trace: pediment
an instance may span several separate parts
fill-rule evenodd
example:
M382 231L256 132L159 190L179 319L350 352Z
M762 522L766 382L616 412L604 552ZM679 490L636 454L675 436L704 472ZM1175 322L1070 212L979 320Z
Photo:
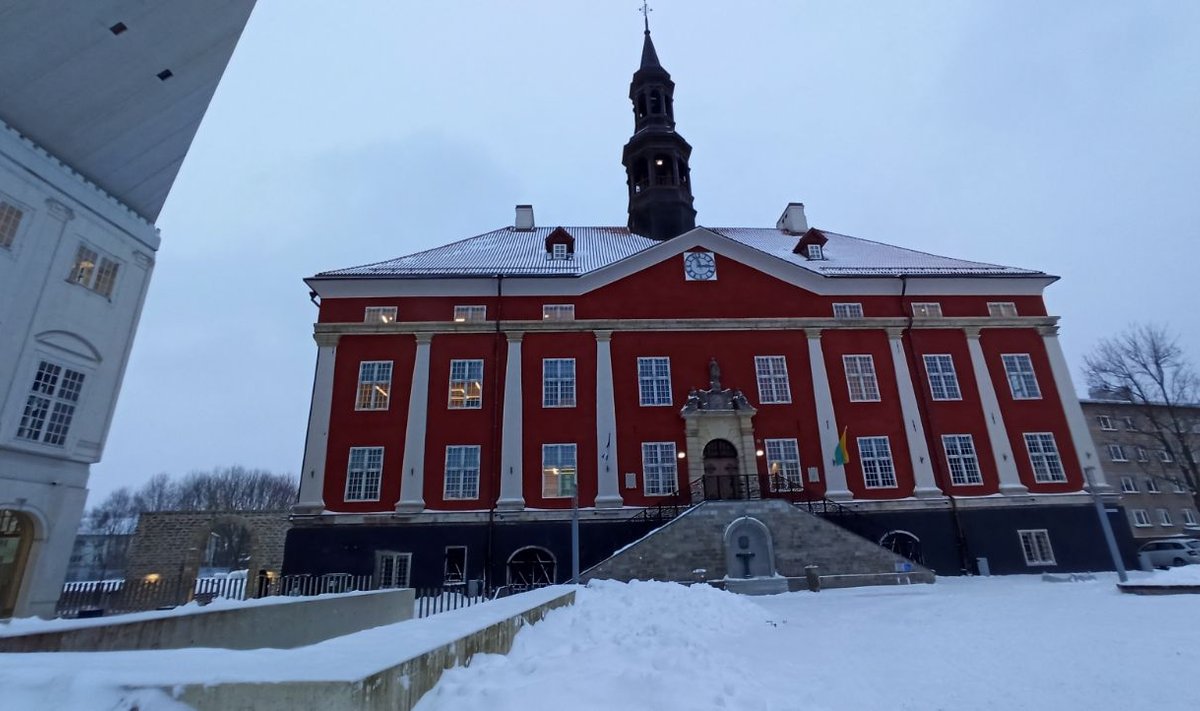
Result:
M35 336L35 340L40 344L72 355L89 361L100 362L102 358L99 350L85 338L71 332L59 330L53 330L40 333Z

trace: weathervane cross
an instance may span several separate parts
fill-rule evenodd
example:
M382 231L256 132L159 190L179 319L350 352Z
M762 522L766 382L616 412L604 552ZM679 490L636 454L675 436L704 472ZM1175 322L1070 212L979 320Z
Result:
M648 18L649 12L653 11L653 8L650 8L648 4L648 0L644 0L640 12L644 15L645 32L649 34Z

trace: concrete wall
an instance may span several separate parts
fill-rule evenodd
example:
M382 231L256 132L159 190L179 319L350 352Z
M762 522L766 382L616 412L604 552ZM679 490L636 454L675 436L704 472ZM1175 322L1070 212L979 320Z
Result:
M371 628L412 619L414 607L414 590L396 589L309 598L273 598L269 601L232 609L199 609L189 614L140 614L132 621L97 624L100 620L65 623L62 631L6 636L0 636L0 652L115 651L199 647L233 649L294 648Z

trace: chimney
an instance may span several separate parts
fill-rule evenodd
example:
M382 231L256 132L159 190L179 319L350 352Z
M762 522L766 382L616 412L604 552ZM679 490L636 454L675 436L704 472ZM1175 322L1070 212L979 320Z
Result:
M780 229L789 234L802 234L808 231L809 227L805 215L803 203L793 202L788 204L784 212L776 224L776 228Z
M532 205L527 205L517 204L515 211L515 218L514 229L520 231L529 231L533 230L535 226L533 209Z

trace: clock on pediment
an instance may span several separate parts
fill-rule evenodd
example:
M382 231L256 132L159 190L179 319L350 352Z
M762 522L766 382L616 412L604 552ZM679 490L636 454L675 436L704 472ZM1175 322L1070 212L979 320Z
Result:
M716 266L714 253L706 251L694 251L683 254L685 278L689 281L709 281L716 280Z

